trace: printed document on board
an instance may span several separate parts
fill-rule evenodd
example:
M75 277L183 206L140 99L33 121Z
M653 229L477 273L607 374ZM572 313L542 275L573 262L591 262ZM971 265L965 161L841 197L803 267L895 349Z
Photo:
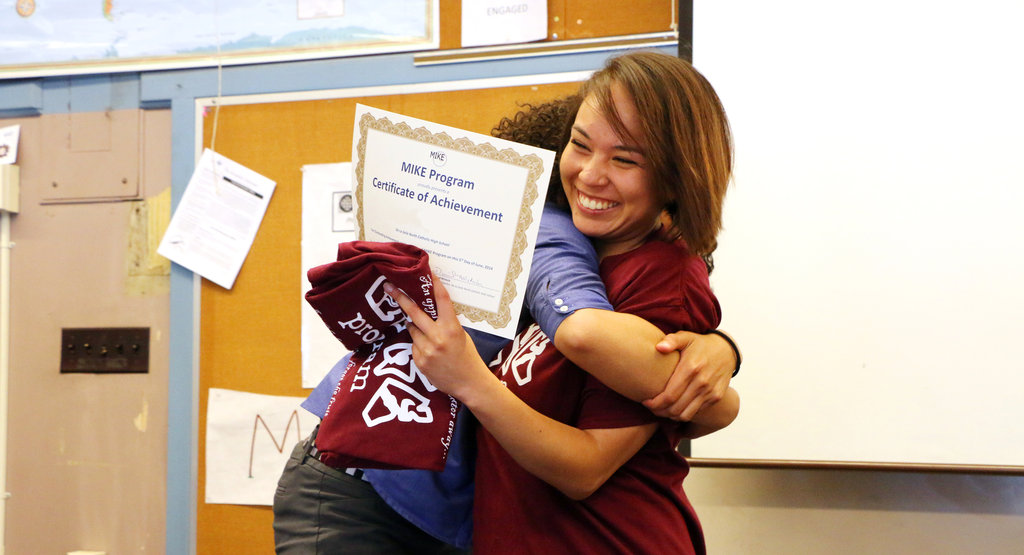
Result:
M311 288L306 275L310 268L335 261L338 253L338 244L355 240L355 229L353 199L351 184L351 163L308 164L302 167L302 214L301 269L299 297L301 308L301 346L302 360L301 381L304 388L314 388L334 365L348 350L333 334L302 296Z
M0 164L14 164L17 160L17 154L20 132L20 125L14 125L0 128Z
M273 181L207 148L201 157L158 248L159 254L227 289L231 289L254 240L276 185Z

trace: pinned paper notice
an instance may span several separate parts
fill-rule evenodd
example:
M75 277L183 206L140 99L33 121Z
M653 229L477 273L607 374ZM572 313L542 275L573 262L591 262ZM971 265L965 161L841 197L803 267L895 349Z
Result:
M547 38L547 0L521 0L514 2L503 0L462 0L462 29L461 46L466 47L527 42L542 40Z
M199 161L158 249L159 254L227 289L231 288L251 247L275 188L275 182L207 148Z
M301 286L298 299L301 306L302 388L314 388L347 350L331 332L312 308L301 296L311 288L306 273L310 268L336 261L339 243L355 240L355 222L351 163L344 163L303 165L302 193Z
M20 125L7 126L9 127L0 128L0 164L12 164L16 163L17 157L17 151L20 133Z

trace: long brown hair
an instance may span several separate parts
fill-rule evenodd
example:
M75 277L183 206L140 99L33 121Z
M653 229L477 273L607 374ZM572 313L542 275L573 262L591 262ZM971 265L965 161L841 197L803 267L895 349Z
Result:
M593 97L621 136L629 135L614 108L611 91L613 83L620 85L631 95L641 120L640 137L630 137L640 144L648 161L656 193L667 200L666 209L671 221L666 230L670 239L683 239L693 253L703 257L710 264L710 257L717 245L717 235L721 228L722 208L732 169L732 141L727 117L717 94L705 78L685 60L657 52L639 51L615 57L583 84L579 94L581 98Z
M722 207L732 168L732 143L728 120L717 94L705 78L690 64L678 58L656 52L638 51L615 57L583 84L578 94L539 104L523 105L512 118L504 118L492 131L493 136L556 151L556 157L547 200L567 208L558 168L559 158L568 142L576 114L584 98L593 94L601 111L609 117L617 132L624 136L629 135L614 107L611 94L612 83L620 84L632 97L642 122L641 137L630 137L643 146L650 166L655 192L667 200L666 208L670 221L666 231L669 239L683 239L693 253L703 257L710 271L713 267L712 254L717 245L717 235L721 228Z

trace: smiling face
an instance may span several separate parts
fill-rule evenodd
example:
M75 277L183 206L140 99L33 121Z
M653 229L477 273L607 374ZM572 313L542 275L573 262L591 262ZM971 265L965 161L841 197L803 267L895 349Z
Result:
M569 142L561 155L560 166L563 187L570 206L575 226L585 235L592 238L600 257L626 252L640 246L657 225L665 203L654 190L648 161L644 154L645 149L631 137L641 137L639 116L630 96L620 85L613 84L611 90L614 107L626 131L624 136L617 132L610 117L603 113L593 97L586 97L577 114Z

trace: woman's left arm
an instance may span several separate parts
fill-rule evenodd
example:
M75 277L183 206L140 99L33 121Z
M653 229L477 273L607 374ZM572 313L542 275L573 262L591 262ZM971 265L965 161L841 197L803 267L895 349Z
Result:
M718 335L680 332L667 336L656 326L635 315L596 309L581 309L566 318L558 328L553 339L556 347L562 354L615 391L635 401L644 401L646 406L658 415L684 421L692 421L701 411L725 398L737 360L730 344ZM663 343L672 347L666 351L654 348Z
M679 331L665 337L658 328L637 316L614 313L599 274L597 255L590 241L575 228L570 215L547 204L544 209L526 292L526 306L540 327L554 342L559 351L578 366L618 392L638 402L642 401L655 415L676 420L690 420L706 405L712 404L722 398L739 361L728 342L713 334L702 335ZM660 357L658 351L672 355Z
M437 320L433 320L408 297L388 284L385 288L399 303L409 319L409 330L413 340L412 354L415 364L434 386L460 400L523 468L574 499L585 499L598 488L646 443L656 429L656 423L620 428L582 430L556 421L534 410L511 392L491 371L477 353L471 341L458 321L448 293L434 277Z
M736 362L732 345L719 335L678 332L666 336L658 327L635 315L596 309L582 309L567 318L558 329L554 341L556 348L572 361L615 391L634 400L644 400L644 404L656 414L685 422L684 436L694 439L727 427L739 414L739 397L737 391L729 386Z

